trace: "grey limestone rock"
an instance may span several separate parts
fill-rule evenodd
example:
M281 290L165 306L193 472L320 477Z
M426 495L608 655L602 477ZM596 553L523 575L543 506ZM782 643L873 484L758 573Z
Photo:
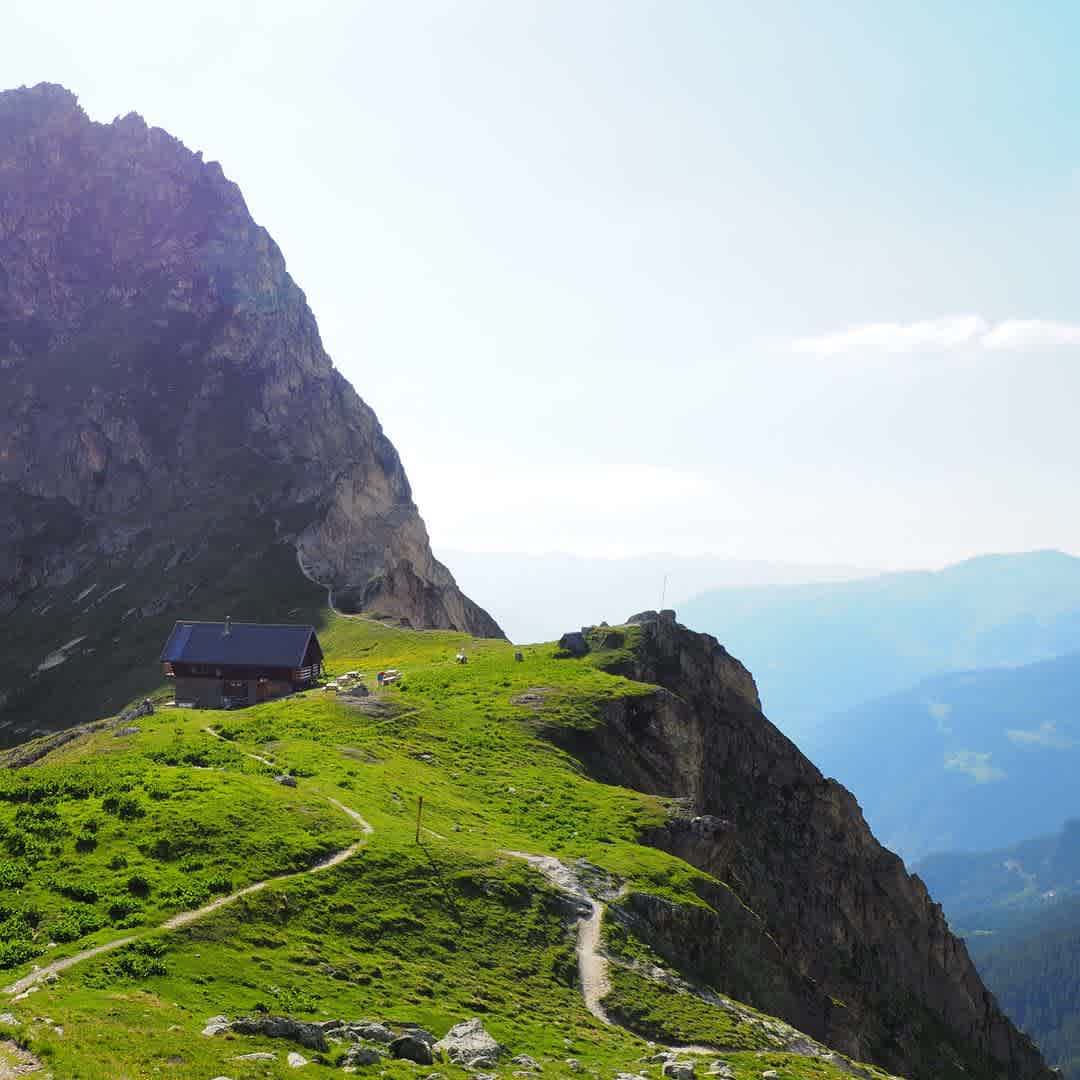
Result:
M435 1044L435 1050L445 1054L450 1061L456 1064L468 1065L475 1068L495 1065L503 1049L486 1031L478 1018L473 1018L453 1026L447 1034Z
M394 1039L388 1046L391 1057L407 1060L424 1065L430 1065L434 1063L434 1057L431 1046L427 1041L412 1034L405 1034Z

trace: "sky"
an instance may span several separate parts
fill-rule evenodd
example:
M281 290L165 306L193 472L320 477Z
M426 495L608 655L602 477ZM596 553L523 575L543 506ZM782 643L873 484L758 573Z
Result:
M939 565L981 552L1054 547L1080 553L1075 416L1080 394L1080 71L1074 60L1080 8L1070 3L842 3L603 0L426 2L96 3L6 1L0 55L3 86L63 82L96 121L135 111L221 164L278 243L316 315L329 355L375 410L402 456L436 549L630 555L648 552L898 568Z

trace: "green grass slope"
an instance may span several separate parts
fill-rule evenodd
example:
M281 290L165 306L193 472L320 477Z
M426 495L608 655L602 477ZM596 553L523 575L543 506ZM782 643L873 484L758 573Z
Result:
M584 1004L574 949L574 913L567 898L510 850L589 862L589 871L625 893L641 890L682 905L700 905L701 872L637 839L668 812L661 799L589 780L573 759L541 736L533 701L542 696L544 725L588 726L605 700L651 690L605 671L618 656L562 660L552 645L531 647L519 664L510 645L447 633L401 631L364 619L329 615L322 637L331 673L399 667L402 681L355 705L321 689L235 713L160 709L129 735L107 728L83 734L27 768L0 771L0 986L18 991L0 993L0 1057L28 1051L58 1080L125 1080L162 1076L199 1079L297 1076L285 1059L293 1044L256 1035L203 1036L208 1017L269 1012L308 1020L376 1018L400 1024L415 1022L439 1035L473 1015L510 1051L493 1072L512 1075L511 1055L530 1054L548 1075L661 1075L653 1040L710 1046L697 1071L722 1060L733 1077L832 1080L849 1075L842 1060L785 1052L791 1029L662 969L646 945L622 928L604 935L613 966L605 1005L618 1022L605 1025ZM329 1044L298 1075L338 1076L345 1045ZM359 1072L389 1077L426 1076L432 1070L388 1060ZM227 899L207 914L168 928L167 919ZM470 1075L456 1065L434 1066L445 1079ZM63 963L101 945L107 948L67 967ZM295 776L295 788L274 781L283 772ZM467 666L453 662L459 647L470 653ZM416 843L419 798L425 810ZM237 1059L262 1051L274 1059ZM47 979L35 966L56 965Z

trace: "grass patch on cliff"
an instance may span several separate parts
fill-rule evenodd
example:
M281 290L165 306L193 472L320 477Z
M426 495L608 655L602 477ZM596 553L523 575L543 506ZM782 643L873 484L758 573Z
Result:
M777 1047L759 1022L745 1020L684 990L656 982L627 968L613 966L610 970L611 991L603 998L603 1006L613 1018L646 1038L670 1043L707 1045L722 1050L760 1050Z

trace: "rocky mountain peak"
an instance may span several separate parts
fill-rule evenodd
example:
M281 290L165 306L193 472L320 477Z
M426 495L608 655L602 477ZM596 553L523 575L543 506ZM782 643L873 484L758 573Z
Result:
M90 121L69 90L43 83L0 94L0 408L0 650L7 669L0 695L29 707L45 677L24 655L28 634L48 654L83 630L81 592L123 584L123 597L86 620L83 652L134 637L140 618L285 615L267 601L268 559L280 584L283 547L291 550L292 576L322 585L345 610L366 610L410 624L500 635L496 623L459 591L449 571L434 558L399 457L370 409L334 366L323 348L314 317L270 234L252 220L240 190L221 169L133 112L104 125ZM229 578L229 611L222 611L224 578Z

